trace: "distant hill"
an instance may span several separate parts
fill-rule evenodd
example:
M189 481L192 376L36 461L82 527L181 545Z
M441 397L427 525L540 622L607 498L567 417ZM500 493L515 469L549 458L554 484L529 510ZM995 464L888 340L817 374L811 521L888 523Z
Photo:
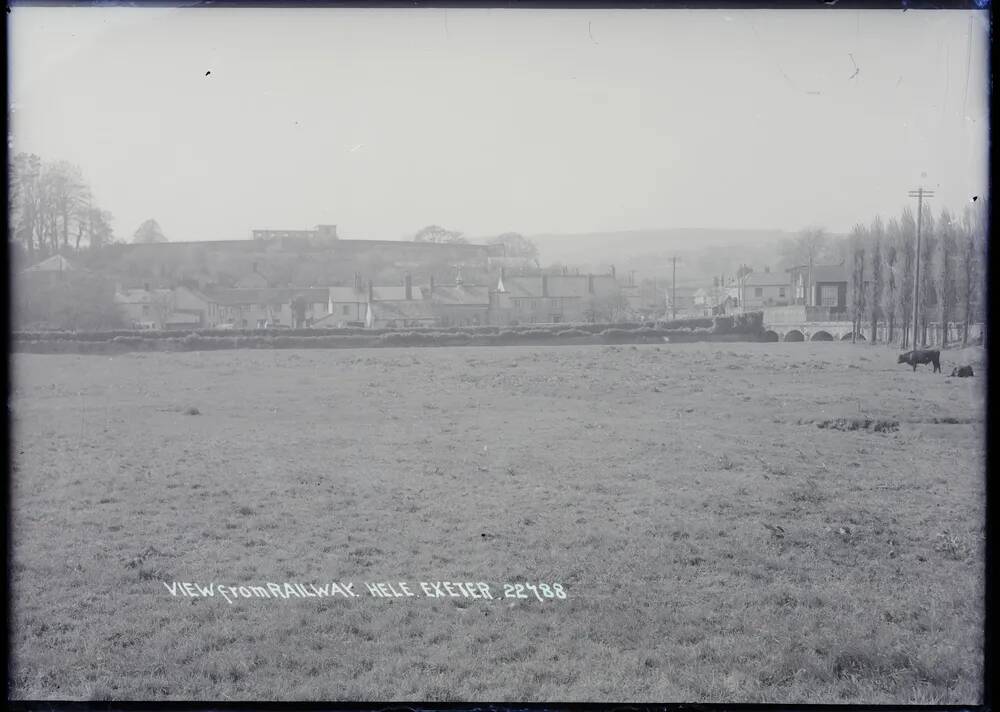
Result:
M711 281L713 276L734 273L742 262L761 270L766 265L774 269L781 267L780 243L794 237L796 233L780 230L748 230L697 228L645 230L567 234L537 234L528 236L539 248L542 264L557 263L577 267L582 271L604 272L614 265L619 276L634 270L636 279L651 277L669 280L672 270L671 257L677 254L677 284L702 284Z

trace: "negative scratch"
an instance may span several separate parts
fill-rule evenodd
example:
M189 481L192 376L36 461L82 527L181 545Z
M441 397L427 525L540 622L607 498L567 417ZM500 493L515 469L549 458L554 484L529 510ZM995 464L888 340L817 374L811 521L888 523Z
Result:
M588 33L592 42L595 44L599 44L594 37L592 33L592 22L588 20Z
M853 58L853 54L848 54L855 68L854 72L849 79L852 80L858 76L860 69Z

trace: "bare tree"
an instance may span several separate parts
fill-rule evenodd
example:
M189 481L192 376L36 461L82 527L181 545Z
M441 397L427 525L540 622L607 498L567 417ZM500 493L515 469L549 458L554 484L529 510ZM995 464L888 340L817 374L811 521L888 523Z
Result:
M919 324L920 332L918 336L921 343L927 343L927 330L931 319L939 301L936 286L936 279L934 265L934 258L937 248L938 238L932 210L928 203L924 203L921 225L920 263Z
M933 270L941 324L941 346L946 348L948 340L948 324L954 319L957 298L956 277L956 257L958 246L958 221L954 220L946 208L939 216L937 248L934 257Z
M958 271L959 287L958 292L963 314L963 346L968 344L969 329L974 320L977 307L982 298L982 276L984 272L985 223L984 216L986 210L982 207L978 210L968 205L964 211L959 240L961 245L958 254L959 267Z
M856 337L864 315L866 306L865 293L866 288L865 275L866 250L865 249L868 238L868 229L863 225L858 224L853 228L849 243L850 254L851 258L850 305L852 316L852 342L856 342Z
M916 224L911 208L905 207L900 220L900 237L898 251L899 280L898 285L898 305L897 316L902 327L902 336L901 345L905 345L909 339L909 329L912 322L913 294L915 259Z
M36 248L36 240L40 215L40 193L41 159L38 155L21 153L15 156L10 168L9 181L10 216L14 239L23 244L26 249L29 261L33 261Z
M876 215L869 232L869 250L870 282L865 294L871 331L871 343L876 343L878 335L878 325L883 313L881 301L881 296L883 292L883 259L882 254L885 237L884 227L880 217Z
M79 217L81 209L85 207L89 199L89 190L83 180L79 168L65 161L57 161L44 167L42 178L49 202L49 208L53 213L52 218L58 226L58 238L64 248L68 248L71 229L71 222Z
M813 289L813 268L830 247L830 239L825 229L817 227L808 227L801 230L796 237L784 244L782 250L786 258L790 258L796 266L807 266L808 272L806 291L806 300L807 306L811 300L810 296Z
M882 253L882 262L883 274L882 288L879 298L882 313L886 321L887 326L886 343L893 343L894 337L894 330L899 311L899 295L901 280L900 263L901 228L897 219L893 218L889 221L886 231Z
M522 257L530 259L538 259L539 253L536 245L519 233L509 232L500 235L490 240L490 244L499 244L504 246L505 250L505 256L510 257Z

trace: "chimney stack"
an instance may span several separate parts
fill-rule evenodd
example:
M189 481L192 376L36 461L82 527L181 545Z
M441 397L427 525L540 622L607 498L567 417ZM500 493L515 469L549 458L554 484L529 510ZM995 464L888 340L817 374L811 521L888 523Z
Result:
M368 282L368 301L370 304L373 300L373 283L370 279Z
M611 265L611 275L614 279L616 277L616 273L615 266L613 265Z
M548 275L544 274L542 276L542 297L548 297Z
M408 301L412 300L412 284L411 275L408 273L406 273L405 278L405 299Z

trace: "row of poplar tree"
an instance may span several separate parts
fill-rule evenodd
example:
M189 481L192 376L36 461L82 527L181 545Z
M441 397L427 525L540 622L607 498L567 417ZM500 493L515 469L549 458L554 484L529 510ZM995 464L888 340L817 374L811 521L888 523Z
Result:
M957 215L943 208L936 218L929 204L923 204L920 228L919 284L917 316L918 342L947 345L949 338L948 324L957 324L963 344L968 343L970 325L984 321L986 292L986 257L988 229L986 200L978 198ZM855 334L864 334L872 341L911 343L914 301L914 279L917 272L917 215L908 206L899 217L885 222L878 216L869 225L857 224L848 238L849 303L855 324Z

